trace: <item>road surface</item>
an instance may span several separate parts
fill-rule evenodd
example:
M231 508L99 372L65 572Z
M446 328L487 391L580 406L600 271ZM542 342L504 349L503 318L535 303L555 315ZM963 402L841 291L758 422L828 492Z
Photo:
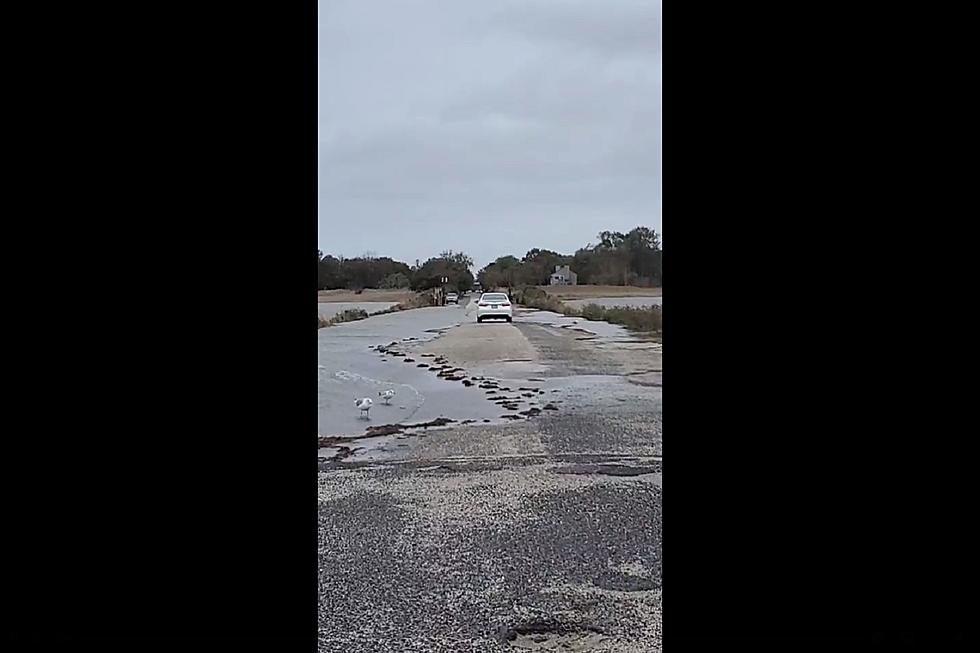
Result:
M662 371L660 346L636 339L617 326L573 320L546 313L517 311L513 324L475 324L466 307L449 306L398 313L319 330L321 375L320 430L350 438L342 452L339 447L321 451L319 482L319 651L661 651L662 459ZM364 389L387 383L399 388L399 403L359 423L352 404L341 403L337 388L357 383ZM388 436L361 439L369 425L414 424L434 416L455 419L447 427L410 429ZM338 379L337 370L352 375Z

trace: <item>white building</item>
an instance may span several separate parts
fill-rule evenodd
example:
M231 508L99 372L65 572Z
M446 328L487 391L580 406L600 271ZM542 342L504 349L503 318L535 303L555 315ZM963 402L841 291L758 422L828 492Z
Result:
M550 285L577 285L577 275L575 272L571 271L568 265L556 266L555 271L550 278Z

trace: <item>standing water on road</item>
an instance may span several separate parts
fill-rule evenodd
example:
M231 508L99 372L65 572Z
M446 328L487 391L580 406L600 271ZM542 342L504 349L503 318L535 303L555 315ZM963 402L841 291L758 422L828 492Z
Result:
M417 366L428 360L380 356L372 347L393 343L422 342L436 338L441 331L469 320L461 306L425 308L383 315L318 330L318 429L321 436L363 434L368 427L390 424L427 422L440 417L455 419L491 419L499 417L501 410L458 382L449 382ZM374 402L367 420L361 418L353 400L369 396ZM396 392L389 405L385 405L379 393L389 389Z
M589 404L576 389L586 389L586 395L604 405L619 400L617 392L635 398L638 393L659 397L659 389L649 388L640 391L637 385L659 386L659 343L641 341L621 326L519 307L513 324L494 323L478 325L469 306L444 306L396 312L318 330L318 432L321 437L338 436L360 454L372 456L410 444L397 442L423 433L412 429L399 433L374 427L425 424L443 418L459 423L528 419L563 405L575 410ZM361 396L374 402L366 420L353 402ZM340 452L325 441L320 455L328 458ZM381 394L390 389L395 393L387 405Z

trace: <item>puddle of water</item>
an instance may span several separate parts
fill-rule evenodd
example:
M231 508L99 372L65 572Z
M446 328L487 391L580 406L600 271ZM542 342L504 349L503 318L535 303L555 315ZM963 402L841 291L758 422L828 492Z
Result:
M379 316L318 330L318 431L320 435L361 435L370 426L411 422L426 422L441 417L456 419L497 419L502 413L501 409L485 399L484 392L475 385L467 387L458 381L447 381L415 363L406 363L399 357L383 357L371 348L412 337L417 342L425 342L438 336L442 330L458 325L466 316L461 308L452 306L427 308ZM370 397L374 402L367 420L362 418L353 401L360 397ZM392 388L396 393L390 405L385 405L377 393Z
M627 342L633 342L637 340L632 333L623 326L601 321L591 321L581 318L565 316L561 314L548 311L534 311L521 314L521 321L574 330L583 334L589 334L602 337L606 339L621 340Z

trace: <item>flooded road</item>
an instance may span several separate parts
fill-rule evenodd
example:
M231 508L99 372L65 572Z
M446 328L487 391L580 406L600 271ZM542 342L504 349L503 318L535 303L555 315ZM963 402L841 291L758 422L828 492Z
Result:
M662 400L660 343L635 336L620 326L518 307L512 323L478 323L468 307L447 306L389 314L318 330L318 418L321 435L349 435L345 438L321 438L318 483L318 651L475 651L505 653L517 650L662 651ZM426 423L441 416L457 420L434 428L390 428L365 433L370 426ZM373 397L371 420L358 419L354 395ZM397 392L391 406L384 406L377 393L389 387Z
M621 326L535 310L517 309L513 324L499 323L476 324L471 305L434 307L378 316L318 330L318 434L345 439L321 450L321 456L329 458L340 451L333 445L350 444L361 459L405 450L413 433L378 433L378 429L391 425L412 425L447 419L457 423L498 424L558 410L567 397L579 404L591 401L618 401L622 393L636 392L635 383L654 375L651 385L659 385L659 363L636 364L638 353L659 357L660 343L641 340ZM365 418L354 405L355 398L369 397L375 403ZM387 405L379 395L389 389L396 393Z
M364 433L367 426L416 420L423 421L444 415L440 406L450 407L456 403L453 397L444 396L450 389L448 384L439 384L413 365L397 360L386 360L373 350L375 346L404 341L410 338L422 341L434 338L439 330L458 325L464 318L463 310L452 307L434 307L384 315L322 329L318 333L318 427L320 435L351 435ZM375 403L369 414L370 420L362 419L354 404L354 398L371 397ZM396 393L389 406L385 406L378 393L390 389Z

